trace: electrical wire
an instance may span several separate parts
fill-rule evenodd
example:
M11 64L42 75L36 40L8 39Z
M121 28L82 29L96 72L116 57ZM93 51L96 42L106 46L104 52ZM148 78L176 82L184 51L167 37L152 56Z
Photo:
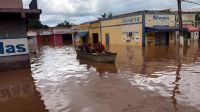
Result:
M200 3L195 2L188 0L182 0L183 2L192 3L190 4L200 5Z

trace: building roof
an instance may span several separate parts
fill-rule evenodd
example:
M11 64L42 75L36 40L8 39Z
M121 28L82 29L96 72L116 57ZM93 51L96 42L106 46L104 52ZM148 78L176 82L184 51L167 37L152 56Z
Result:
M133 12L124 14L116 15L111 18L108 18L97 20L92 21L83 23L81 24L85 24L96 23L102 21L110 20L115 19L126 17L135 16L135 15L148 14L176 14L178 13L177 9L165 9L163 10L145 10ZM194 9L183 9L183 14L200 14L200 8L196 8Z
M126 17L135 16L135 15L148 14L176 14L176 12L171 12L164 10L141 10L143 11L138 11L124 14L116 15L111 18L106 18L98 20L96 20L88 22L82 23L83 24L94 23L102 21L110 20L115 19Z
M185 14L200 14L200 8L194 8L190 9L182 9L182 13ZM177 14L178 12L179 11L175 8L170 8L172 9L165 9L160 11L162 11L171 12Z

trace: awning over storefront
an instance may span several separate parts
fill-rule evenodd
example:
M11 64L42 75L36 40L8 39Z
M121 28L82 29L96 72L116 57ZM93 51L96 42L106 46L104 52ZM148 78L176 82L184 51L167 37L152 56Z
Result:
M77 37L86 37L88 34L88 32L78 32L77 35Z
M151 32L174 32L179 31L179 28L177 27L146 27L145 30L145 32L148 32L146 33ZM188 30L184 28L184 31Z
M199 32L200 30L199 29L192 26L188 26L190 27L186 27L188 28L188 32Z

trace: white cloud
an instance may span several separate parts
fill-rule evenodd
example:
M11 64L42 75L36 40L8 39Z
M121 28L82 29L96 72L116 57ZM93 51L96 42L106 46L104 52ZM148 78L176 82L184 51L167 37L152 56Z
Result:
M43 13L41 17L41 21L45 24L49 24L47 25L53 26L62 21L67 20L73 23L79 24L80 23L96 19L97 17L105 12L112 12L113 14L117 14L142 10L157 9L176 8L177 4L177 0L38 0L38 5L41 10L42 8ZM183 8L190 8L194 7L197 8L200 6L186 3L183 3ZM25 7L27 7L31 0L23 0L24 2ZM199 2L199 0L193 0L191 1Z

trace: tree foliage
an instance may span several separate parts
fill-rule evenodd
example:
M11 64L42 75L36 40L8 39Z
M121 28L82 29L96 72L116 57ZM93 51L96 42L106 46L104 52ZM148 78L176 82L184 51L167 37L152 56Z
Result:
M42 29L47 29L50 27L48 25L44 25L40 22L42 21L36 20L29 20L28 23L28 28L29 30Z
M102 15L101 16L99 19L103 19L112 18L113 16L112 12L108 12L110 13L105 13Z
M73 25L69 22L67 21L63 21L65 22L60 23L57 25L55 26L60 27L71 27Z

